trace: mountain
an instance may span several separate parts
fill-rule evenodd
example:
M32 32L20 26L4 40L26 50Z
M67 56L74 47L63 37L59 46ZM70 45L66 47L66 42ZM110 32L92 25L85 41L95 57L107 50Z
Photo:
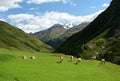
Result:
M116 64L120 64L120 32L120 0L112 0L112 1L109 7L102 13L92 22L84 29L81 31L72 36L65 41L56 51L57 52L69 54L80 57L87 58L87 59L94 55L95 55L99 58L98 59L104 58L108 61L118 63Z
M85 22L83 23L82 23L78 25L74 26L66 31L66 32L59 37L59 39L61 39L65 41L67 38L80 31L86 27L89 23L90 22Z
M57 24L56 24L54 25L48 29L34 33L32 36L36 37L44 42L48 43L47 42L47 41L51 40L55 40L54 39L59 37L61 35L66 31L68 30L64 28L63 25Z
M1 21L0 22L0 49L4 49L15 50L30 51L36 51L47 52L54 51L52 50L54 49L49 46L45 44L39 40L26 34L26 33L19 29L5 22Z
M51 46L56 49L57 48L69 37L78 32L84 28L90 23L86 22L85 22L81 24L73 27L71 28L68 27L73 25L69 24L65 25L56 24L49 28L50 29L45 30L32 34L32 36L34 36L41 40L47 44Z
M31 35L39 39L49 45L53 47L55 47L51 44L53 44L52 41L55 42L56 39L68 30L64 28L63 25L57 24L54 25L48 29L41 31L37 32Z
M80 31L86 27L89 23L90 22L86 22L82 23L78 25L71 27L73 28L66 27L69 28L67 31L57 38L53 40L48 41L49 45L56 49L66 40L68 39L66 38L68 38L74 34Z

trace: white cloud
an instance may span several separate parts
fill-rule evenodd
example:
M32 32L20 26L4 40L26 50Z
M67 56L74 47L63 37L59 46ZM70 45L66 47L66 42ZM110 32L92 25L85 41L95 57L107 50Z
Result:
M56 2L61 2L66 3L70 0L28 0L27 3L32 4L30 3L39 4L45 3Z
M1 19L0 17L0 21L5 21L6 23L6 20L5 19Z
M9 15L8 18L11 19L12 22L17 23L21 22L22 21L27 21L27 22L34 18L34 15L30 14L18 14L16 15Z
M30 8L29 10L33 11L31 10L37 10L39 8Z
M75 6L78 4L71 2L70 1L70 5Z
M3 6L0 6L0 12L4 12L8 10L9 9Z
M17 23L17 27L23 30L28 33L33 32L35 32L39 30L37 29L41 29L39 25L26 24L19 23L18 25Z
M103 2L102 7L108 7L110 5L106 3L104 3Z
M89 15L83 16L77 16L66 13L57 12L51 11L53 12L47 12L43 15L35 16L37 15L27 14L23 14L9 15L8 17L12 22L12 23L21 29L28 33L31 32L35 32L48 28L57 23L64 24L68 23L79 24L83 22L87 22L91 21L97 17L103 10L101 10L97 12Z
M4 12L10 10L8 9L19 8L22 7L17 3L24 1L22 0L4 0L0 1L0 12Z
M95 6L90 6L91 9L95 9L97 7Z
M59 0L62 1L64 3L68 3L70 1L68 0Z
M69 0L28 0L27 3L30 4L34 3L35 4L41 4L46 3L57 2L61 2L65 4L67 4L67 3L73 6L73 7L77 5L77 4L72 2Z

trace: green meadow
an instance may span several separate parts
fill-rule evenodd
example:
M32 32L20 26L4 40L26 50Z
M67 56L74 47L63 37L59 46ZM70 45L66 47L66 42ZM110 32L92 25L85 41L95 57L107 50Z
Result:
M84 60L82 59L81 63L76 65L75 63L77 59L75 57L73 61L73 62L68 61L71 59L68 56L64 55L64 59L63 63L59 63L59 56L63 54L44 53L36 52L26 52L14 51L4 50L0 50L0 81L120 81L120 66L110 63L111 62L106 62L106 64L100 64L100 61L96 61ZM24 55L25 55L28 57L27 60L23 60L21 57ZM34 60L29 58L34 55L37 58Z

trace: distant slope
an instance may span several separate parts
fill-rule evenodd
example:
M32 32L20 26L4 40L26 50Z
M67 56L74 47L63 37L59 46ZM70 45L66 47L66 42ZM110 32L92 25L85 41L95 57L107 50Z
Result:
M69 37L78 32L85 28L89 23L90 22L85 22L83 23L82 23L78 25L74 26L66 31L66 32L59 37L59 39L61 39L65 40Z
M60 52L68 54L72 54L76 56L82 56L86 57L85 56L89 57L88 52L90 52L92 49L91 55L93 55L95 51L99 51L100 54L99 56L102 58L106 58L106 60L113 62L114 57L115 58L119 58L120 56L120 46L119 48L120 43L119 40L120 42L119 36L120 38L120 0L112 0L111 5L101 14L91 23L84 29L78 33L72 36L59 47L56 51L56 52ZM105 48L103 49L100 47L104 46ZM117 64L120 64L120 60L118 61L119 63ZM102 51L101 53L100 51L101 49Z
M79 25L73 27L69 29L64 28L64 26L59 24L56 24L49 28L49 29L38 32L33 34L32 36L34 36L41 40L47 44L51 46L56 49L57 48L69 37L78 32L84 28L90 23L86 22L84 23L83 23Z
M48 29L34 33L33 36L34 36L43 41L47 43L47 41L51 40L55 40L53 39L57 38L64 33L67 29L66 29L62 26L64 25L56 24L54 25Z
M15 27L14 27L11 25L5 22L1 21L0 22L0 48L5 49L15 50L30 51L39 51L48 52L53 50L51 47L45 44L37 39L26 34L26 33L19 29Z
M78 25L74 26L73 27L68 29L67 31L57 38L53 40L48 41L49 45L56 49L66 40L71 36L76 33L80 31L86 27L89 23L90 22L85 22Z
M53 47L54 49L56 45L56 43L55 43L57 38L67 31L68 30L64 28L63 25L57 24L54 25L48 29L41 31L37 32L31 35L39 39L49 45ZM57 42L58 42L58 41L57 40Z

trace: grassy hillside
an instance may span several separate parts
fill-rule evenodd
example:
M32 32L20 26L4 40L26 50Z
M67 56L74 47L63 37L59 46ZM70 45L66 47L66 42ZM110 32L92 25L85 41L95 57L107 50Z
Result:
M62 55L64 56L64 60L62 64L56 62L60 61L59 60L59 57L61 54L40 53L34 52L35 53L27 52L18 52L20 51L15 52L4 50L0 50L0 81L120 81L120 76L119 78L120 72L120 66L107 62L106 63L101 65L99 61L82 60L80 64L76 65L77 64L73 64L76 62L76 58L74 58L73 62L69 62L68 60L69 60L68 56ZM26 60L22 60L21 57L22 55L25 55L29 58ZM37 57L35 60L30 59L30 55L31 57L33 55Z
M120 44L119 42L116 44L111 46L111 44L108 44L113 42L116 41L120 41L119 39L120 35L120 15L119 17L120 11L120 0L114 0L110 3L112 4L101 14L91 23L84 29L78 33L72 36L59 47L59 48L55 51L64 53L69 54L73 54L75 56L82 56L86 58L86 56L90 58L90 56L95 55L95 52L100 51L99 54L101 54L100 57L103 58L107 58L105 59L109 61L108 57L109 59L112 55L112 59L117 57L117 58L120 57L120 51L119 47L120 48L117 44L119 44ZM111 50L112 52L112 54L107 55L107 51L108 51ZM110 48L116 48L119 50L113 50ZM103 51L101 47L103 47L104 45L105 49ZM113 40L115 41L111 40L110 42L110 39L115 39ZM110 61L113 62L113 61L114 60ZM101 51L102 50L102 53Z
M1 50L2 48L11 50L15 50L30 51L42 51L46 52L54 50L49 46L47 45L35 38L28 35L24 32L21 30L17 28L12 26L12 25L5 23L7 22L0 21L0 46Z

